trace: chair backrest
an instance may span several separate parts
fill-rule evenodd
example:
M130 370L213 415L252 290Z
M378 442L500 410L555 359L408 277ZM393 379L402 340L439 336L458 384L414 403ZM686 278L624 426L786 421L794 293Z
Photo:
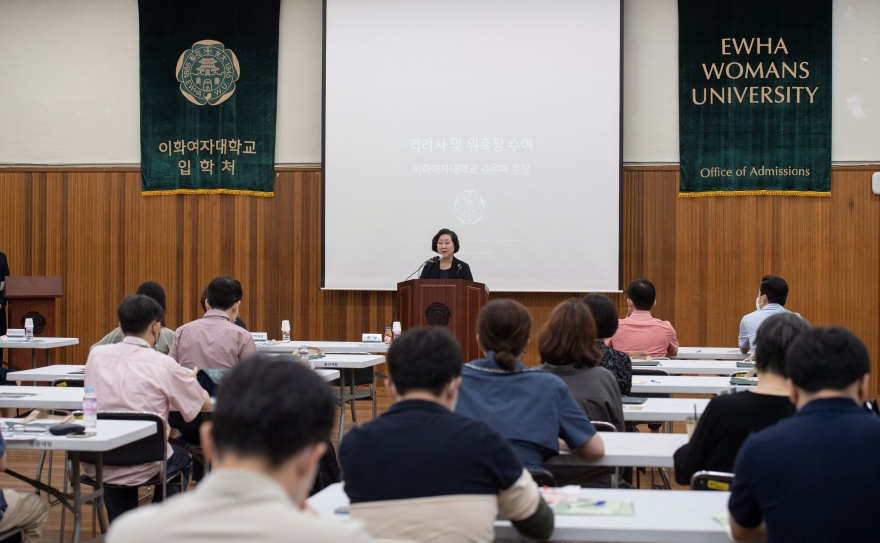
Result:
M534 480L539 486L556 487L557 485L554 475L549 470L542 468L527 468Z
M730 485L734 477L734 473L703 470L695 473L691 479L691 490L703 490L726 491L730 491Z
M606 421L591 421L596 430L602 432L616 432L617 428L611 423Z
M148 412L120 411L98 411L98 419L105 420L145 420L155 422L157 429L155 433L128 444L103 453L103 464L109 466L126 466L135 465L166 460L166 434L165 421L162 416L156 413ZM95 463L97 458L96 453L86 452L81 452L80 457L83 462Z

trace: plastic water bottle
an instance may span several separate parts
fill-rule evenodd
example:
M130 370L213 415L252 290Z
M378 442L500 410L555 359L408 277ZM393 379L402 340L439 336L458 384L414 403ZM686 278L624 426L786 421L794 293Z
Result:
M95 428L97 421L97 398L93 387L86 387L83 398L83 424L88 428Z
M25 318L25 337L28 342L33 340L34 332L34 324L32 318Z
M304 365L308 367L310 363L309 351L306 345L301 345L299 352L299 356L300 362Z

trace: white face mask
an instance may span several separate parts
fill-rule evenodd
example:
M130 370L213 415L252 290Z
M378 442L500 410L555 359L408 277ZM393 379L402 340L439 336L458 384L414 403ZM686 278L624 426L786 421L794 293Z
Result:
M756 299L756 309L759 310L761 309L760 301L761 295L759 295Z

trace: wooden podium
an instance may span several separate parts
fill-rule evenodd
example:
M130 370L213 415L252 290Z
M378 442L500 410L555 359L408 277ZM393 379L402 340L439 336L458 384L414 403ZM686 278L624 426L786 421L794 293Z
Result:
M58 276L8 276L6 280L6 297L8 301L8 328L24 328L25 318L32 318L34 322L34 337L56 337L56 299L62 297L62 278ZM22 349L10 349L10 360L13 366L20 368L27 368L31 367L30 353Z
M442 326L448 329L461 344L466 362L481 357L481 352L476 339L476 329L478 313L488 300L489 293L487 287L482 283L465 280L423 279L414 279L397 284L398 308L402 331L417 326Z

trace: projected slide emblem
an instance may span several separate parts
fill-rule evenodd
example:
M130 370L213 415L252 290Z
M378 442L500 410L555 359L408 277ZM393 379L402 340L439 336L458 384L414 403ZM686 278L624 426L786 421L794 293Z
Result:
M456 198L454 205L454 210L456 218L462 223L467 224L473 224L479 221L483 217L485 206L482 196L474 190L467 190L460 193Z

